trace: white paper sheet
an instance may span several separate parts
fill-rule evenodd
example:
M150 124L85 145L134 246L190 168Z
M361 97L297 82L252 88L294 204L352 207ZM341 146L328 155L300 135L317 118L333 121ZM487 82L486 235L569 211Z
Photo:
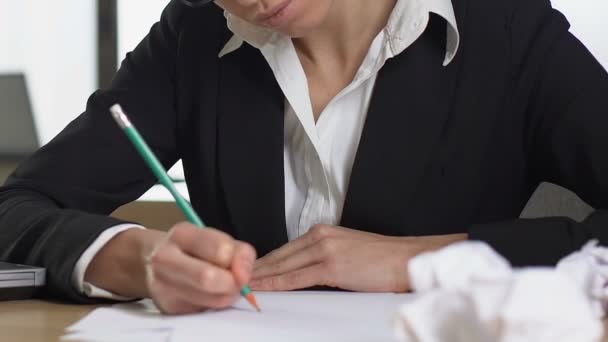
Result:
M149 334L155 331L161 332L172 329L170 341L175 342L228 341L267 341L395 341L392 325L395 313L400 305L409 299L412 295L400 294L369 294L338 292L283 292L267 293L257 292L256 296L262 308L263 313L256 313L243 299L231 309L176 317L161 316L148 301L132 304L118 305L111 308L98 309L67 330L72 333L85 334L102 338L110 332L115 334L122 332Z
M106 331L102 333L97 332L81 332L73 333L65 336L60 340L65 342L72 341L80 342L84 341L89 342L170 342L173 329L153 329L151 330L146 330L124 331L120 332Z

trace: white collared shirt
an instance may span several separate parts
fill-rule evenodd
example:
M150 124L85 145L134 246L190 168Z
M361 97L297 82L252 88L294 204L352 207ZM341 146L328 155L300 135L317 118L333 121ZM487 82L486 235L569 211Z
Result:
M283 35L248 23L226 12L228 27L234 34L219 54L219 58L238 50L245 42L260 50L273 72L285 96L284 159L285 185L285 210L288 238L292 240L304 234L315 224L339 225L353 164L378 73L388 60L400 54L420 38L428 25L430 14L435 13L447 21L447 42L444 66L449 64L457 52L459 43L459 33L451 0L398 0L385 28L376 36L363 62L351 83L329 102L315 123L306 75L291 39ZM107 231L87 249L76 265L73 277L76 286L88 296L117 299L112 294L84 282L84 274L88 265L98 251L114 236L126 228L123 224Z
M315 124L308 86L307 78L292 41L289 37L252 25L226 12L229 29L235 34L220 53L220 58L238 49L245 42L259 49L271 68L285 96L284 164L285 178L285 209L288 237L292 240L307 232L315 224L339 225L352 168L378 72L389 59L401 53L419 38L425 30L431 13L436 13L448 22L445 66L453 59L459 43L458 31L451 0L398 0L385 28L375 38L353 81L328 103Z

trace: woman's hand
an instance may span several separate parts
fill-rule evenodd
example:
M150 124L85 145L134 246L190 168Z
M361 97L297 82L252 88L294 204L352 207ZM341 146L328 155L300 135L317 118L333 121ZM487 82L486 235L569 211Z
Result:
M184 223L176 225L164 240L160 241L146 258L146 281L149 292L156 304L163 312L171 314L179 314L197 312L209 308L218 309L230 306L238 300L242 286L249 282L256 257L255 250L248 244L235 240L225 233L212 229L206 229L202 230L188 223Z
M235 240L227 234L214 229L200 229L188 223L180 223L172 228L169 233L151 230L131 229L117 235L98 252L88 267L85 276L85 281L116 294L132 298L151 297L162 312L170 314L181 314L197 312L210 308L223 308L232 305L239 297L241 287L250 280L253 266L256 256L254 249L248 244Z
M466 234L422 237L390 237L333 226L319 225L312 228L309 232L257 261L254 268L253 279L250 284L254 290L271 291L287 291L321 285L362 292L405 292L410 290L407 269L408 260L421 253L439 249L451 243L467 239Z

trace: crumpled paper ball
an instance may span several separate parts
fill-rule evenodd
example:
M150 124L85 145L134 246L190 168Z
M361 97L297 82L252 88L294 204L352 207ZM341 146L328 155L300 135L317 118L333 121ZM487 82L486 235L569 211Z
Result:
M401 341L436 342L440 341L469 342L495 341L506 342L578 341L583 342L600 341L603 335L603 325L602 321L607 295L605 285L608 250L591 242L581 250L563 259L557 268L534 268L512 269L508 262L483 242L461 242L435 252L422 254L411 261L409 267L410 280L417 293L416 298L402 306L395 320L396 333Z

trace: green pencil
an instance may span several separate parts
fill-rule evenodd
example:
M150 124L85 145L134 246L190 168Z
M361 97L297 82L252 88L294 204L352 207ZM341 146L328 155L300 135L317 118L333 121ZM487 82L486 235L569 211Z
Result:
M157 178L162 185L169 191L175 200L177 205L191 223L201 228L205 228L206 226L187 200L178 192L173 182L167 173L165 169L138 131L132 124L119 104L115 104L110 109L112 116L142 157L147 165ZM260 310L255 297L249 286L245 285L241 290L241 294L258 312Z

